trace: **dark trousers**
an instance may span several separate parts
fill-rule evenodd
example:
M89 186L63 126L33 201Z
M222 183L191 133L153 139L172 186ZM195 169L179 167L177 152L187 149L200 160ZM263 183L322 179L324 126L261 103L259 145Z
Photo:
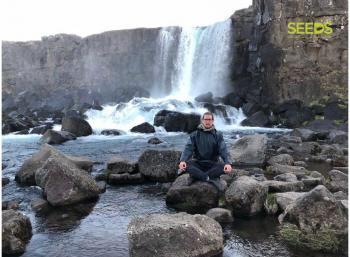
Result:
M192 160L188 162L187 161L187 166L186 171L191 175L194 180L206 181L208 176L211 179L219 178L221 176L220 175L224 174L224 164L215 162L210 162L196 161Z

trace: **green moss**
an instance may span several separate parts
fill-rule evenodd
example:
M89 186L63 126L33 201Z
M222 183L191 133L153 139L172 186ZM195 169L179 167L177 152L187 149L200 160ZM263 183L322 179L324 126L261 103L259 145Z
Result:
M342 120L334 120L334 123L338 125L344 124L344 121Z
M289 244L295 247L305 247L312 250L319 251L332 252L334 253L342 251L343 242L344 238L343 238L333 230L326 230L318 231L315 233L302 233L296 225L290 224L284 224L280 230L279 233L284 240Z
M272 204L276 204L276 197L274 193L268 193L267 196L266 201L269 206L274 205Z
M226 202L225 197L223 194L221 197L220 195L218 206L222 208L225 207L226 207Z

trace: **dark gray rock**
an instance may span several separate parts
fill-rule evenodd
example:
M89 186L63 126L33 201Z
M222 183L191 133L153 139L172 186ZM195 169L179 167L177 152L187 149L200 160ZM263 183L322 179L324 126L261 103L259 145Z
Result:
M207 92L207 93L199 95L200 96L195 97L195 101L200 102L213 103L213 96L212 92Z
M147 122L145 122L141 124L133 127L130 131L132 132L147 133L154 133L155 131L154 127L150 124Z
M277 163L279 164L286 165L293 165L294 161L292 156L288 154L280 154L275 156L274 156L270 158L267 162L269 165L273 165Z
M40 186L43 190L47 200L52 206L58 206L69 205L84 201L84 200L95 199L99 196L100 190L92 176L85 171L79 168L72 162L67 159L58 157L54 158L51 157L44 163L40 169L35 172L35 180L38 186Z
M2 177L2 186L4 186L8 184L9 184L10 180L10 179L6 177Z
M267 196L268 191L267 187L264 186L253 178L245 176L242 176L237 178L228 188L225 193L225 199L228 206L234 210L234 215L241 216L253 216L259 214L263 209L264 202Z
M114 129L109 129L105 130L102 130L101 133L103 135L107 135L105 136L112 135L120 135L124 134L124 132L120 130Z
M30 132L30 134L43 134L48 130L53 128L53 125L51 124L43 124L45 125L41 125L33 128Z
M178 163L180 158L181 152L172 150L156 150L148 149L143 152L138 161L138 165L140 173L148 179L152 181L163 182L170 182L175 179L178 167Z
M342 144L347 145L348 141L348 134L346 132L339 130L332 130L329 134L329 138L331 143L334 144Z
M281 174L274 177L274 180L288 182L294 182L298 181L297 176L295 174L291 173L283 173L285 174Z
M228 149L231 159L234 160L233 165L236 166L256 166L258 167L263 166L266 160L267 139L266 135L255 134L257 135L253 135L245 136L239 139Z
M263 111L259 111L253 114L248 118L242 121L241 125L244 126L260 127L264 127L269 125L270 121L269 120L268 114L267 116Z
M63 131L67 131L77 136L78 137L83 136L87 136L92 134L92 129L89 123L86 121L84 119L72 116L65 116L62 121L62 125L61 130Z
M15 200L10 200L12 201L3 201L2 204L2 210L11 210L9 209L15 210L19 209L19 202Z
M262 184L263 186L268 188L268 192L270 193L281 192L286 192L295 191L293 192L303 191L304 187L304 186L303 182L299 181L288 182L284 181L268 180L267 181L263 181Z
M176 214L154 214L132 219L128 226L127 235L128 233L130 256L137 257L154 257L152 256L165 257L173 256L175 257L186 256L191 257L206 256L211 257L223 253L223 235L221 225L210 217L203 215L192 215L185 213L178 213Z
M133 174L138 172L138 170L137 163L122 158L118 156L113 156L107 163L107 173L108 177L110 174L119 174L126 173Z
M185 174L178 177L173 183L171 187L168 191L166 195L166 203L167 205L180 211L185 211L191 213L204 213L210 209L218 206L219 196L217 189L213 185L206 182L197 181L192 184L189 187L187 183L188 178L188 174Z
M152 137L154 138L150 138L147 143L152 144L159 144L164 142L162 141L158 138L156 137Z
M206 214L206 215L215 220L221 224L232 223L234 220L231 211L226 209L220 208L212 208L214 209L210 209Z
M336 170L331 170L329 173L330 178L330 182L327 184L327 188L332 192L342 191L347 193L348 191L348 175L340 171Z
M144 176L140 173L131 174L127 173L124 173L120 174L110 174L108 177L108 183L113 185L130 184L140 184L144 182Z
M43 135L40 139L40 140L42 143L53 144L61 144L67 141L76 139L76 136L73 134L69 132L65 131L57 131L50 129L48 129Z
M292 131L291 135L295 136L300 137L302 141L313 141L317 139L317 133L309 129L299 128L297 128Z
M32 235L32 227L29 218L22 214L13 210L6 210L2 212L2 254L21 254L25 252L26 245L29 241Z
M36 212L46 212L48 211L50 207L48 201L44 200L46 199L37 198L39 199L35 199L31 201L31 206L32 210L34 210Z
M200 123L200 115L196 114L187 114L173 111L163 110L158 112L155 116L154 121L154 126L162 126L169 132L187 132L189 133L194 131Z
M81 157L66 156L53 147L47 144L45 144L40 150L40 151L36 153L30 158L26 160L16 174L15 179L18 183L26 185L36 185L35 176L35 172L43 166L47 159L52 158L57 158L66 159L71 162L78 167L84 169L88 171L92 169L93 162Z
M303 247L310 248L314 250L332 252L342 252L348 235L347 228L348 221L346 212L342 205L334 197L323 185L320 185L298 198L286 208L284 212L279 218L279 220L283 225L281 229L280 234L287 242L293 245Z

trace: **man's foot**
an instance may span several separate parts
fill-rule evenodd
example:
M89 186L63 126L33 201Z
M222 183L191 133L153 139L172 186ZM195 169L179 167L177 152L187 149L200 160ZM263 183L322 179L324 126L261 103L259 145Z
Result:
M178 169L177 172L177 176L179 176L185 173L185 171L180 169Z
M194 183L194 178L193 180L192 176L188 176L187 181L187 186L189 186Z
M220 179L210 179L208 182L215 186L218 190L221 193L225 191L226 187L226 186L223 182L222 183Z

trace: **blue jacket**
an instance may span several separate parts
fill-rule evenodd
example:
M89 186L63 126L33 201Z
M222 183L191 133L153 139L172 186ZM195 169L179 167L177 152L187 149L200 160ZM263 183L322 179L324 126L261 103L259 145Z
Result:
M217 162L220 156L225 164L231 164L228 154L226 145L223 138L223 134L215 129L209 131L205 131L199 128L190 134L190 137L187 142L184 150L180 158L180 161L185 161L185 162L189 161L192 156L195 160L202 161L210 161Z

